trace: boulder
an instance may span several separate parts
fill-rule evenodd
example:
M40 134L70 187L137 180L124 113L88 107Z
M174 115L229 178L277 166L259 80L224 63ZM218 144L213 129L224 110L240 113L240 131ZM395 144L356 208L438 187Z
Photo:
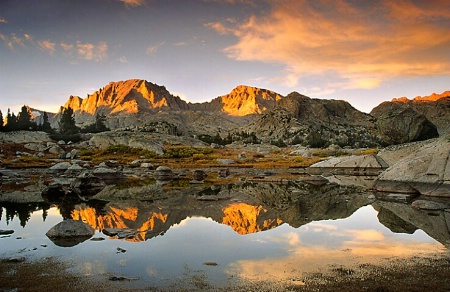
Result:
M85 170L86 169L82 167L77 164L72 164L65 172L65 174L70 175L78 174Z
M103 167L99 167L94 169L92 173L93 175L98 177L106 183L108 184L110 183L114 183L121 180L125 178L125 177L123 173L110 168Z
M425 140L439 136L436 126L432 123L423 115L415 111L411 108L403 108L392 106L392 107L377 111L373 111L377 119L376 123L382 140L387 145L407 143L409 142Z
M303 177L298 180L300 181L315 185L321 185L329 183L329 180L326 178L322 176L318 175L313 175L311 176Z
M1 230L0 228L0 235L9 235L14 233L14 230Z
M316 163L310 166L307 170L308 173L315 174L321 174L327 172L335 174L373 174L377 175L383 170L389 166L381 158L375 155L370 154L368 155L358 155L335 157L331 158L327 160Z
M78 156L80 152L80 150L76 149L72 149L70 152L70 159L76 159Z
M450 147L450 136L432 140L427 143L422 144L412 153L399 160L385 171L379 175L373 187L379 191L386 192L417 193L428 196L450 197L450 165L449 161Z
M160 166L155 170L154 174L154 178L159 181L165 181L170 180L172 179L174 175L172 170L169 167L165 166Z
M222 178L228 177L230 174L230 173L229 169L225 168L226 169L220 169L218 172L218 176Z
M450 205L445 204L443 203L426 200L415 200L411 205L411 207L418 209L427 210L432 210L434 211L448 209L450 208Z
M143 162L145 163L141 163L140 167L142 168L153 169L154 169L154 167L151 163L147 162Z
M118 239L128 239L135 238L138 234L137 230L132 229L128 228L106 228L101 231L106 235L112 237L116 237L116 235Z
M54 165L49 168L49 172L60 172L67 171L72 165L71 163L67 162L61 162Z
M230 159L223 159L219 158L216 160L218 164L225 164L223 165L235 164L236 162L234 160Z
M67 247L73 246L78 244L92 237L95 233L95 229L83 222L77 220L67 219L57 224L50 229L45 235L52 240L56 245Z
M51 185L47 187L42 191L41 195L43 199L47 202L54 203L61 202L63 198L64 198L67 192L66 188L59 184L54 184L56 185Z
M24 148L28 149L28 150L40 152L45 151L47 147L45 145L38 143L28 143L24 145Z
M52 146L48 149L48 151L49 153L54 154L59 154L57 155L65 154L64 148L63 150L59 145L54 145Z
M198 181L202 181L208 176L205 171L201 170L194 170L193 175L193 180Z
M95 195L104 189L106 185L99 177L88 173L83 173L75 179L71 186L74 191L79 195L84 197L85 196L93 196Z

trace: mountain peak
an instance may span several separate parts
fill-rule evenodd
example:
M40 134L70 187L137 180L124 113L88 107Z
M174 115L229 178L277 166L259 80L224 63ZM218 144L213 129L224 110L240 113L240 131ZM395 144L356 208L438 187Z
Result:
M411 100L406 97L394 98L393 97L392 102L397 102L408 103L412 101L413 102L432 101L436 101L443 98L450 97L450 91L444 91L443 93L439 94L434 93L428 96L418 96Z
M153 110L158 110L164 108L169 108L175 110L185 109L188 106L178 97L176 97L169 93L164 86L160 86L144 80L138 79L131 79L129 80L112 82L92 94L88 94L86 98L82 99L78 97L71 96L65 106L71 106L75 112L93 114L100 110L109 114L122 113L130 113L147 112Z
M221 96L219 98L223 104L222 109L223 112L233 116L243 116L253 114L261 114L262 112L275 108L276 102L282 98L282 96L272 91L266 89L262 89L243 85L239 85L230 92L229 94Z

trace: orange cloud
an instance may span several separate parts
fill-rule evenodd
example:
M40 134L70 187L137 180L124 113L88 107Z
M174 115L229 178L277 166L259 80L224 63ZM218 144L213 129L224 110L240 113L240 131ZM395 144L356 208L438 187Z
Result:
M24 42L24 40L28 40L27 37L27 35L24 35L24 38L20 37L18 37L15 33L11 33L10 36L4 35L5 34L0 34L0 39L6 44L9 49L14 51L17 46L25 48L26 46Z
M282 82L288 86L297 86L299 79L303 76L333 72L346 81L340 84L341 88L371 88L376 87L387 78L400 76L448 74L450 70L450 36L449 32L450 12L450 2L437 0L433 1L414 1L410 0L394 1L384 0L374 5L363 2L340 0L334 1L282 0L270 2L272 9L265 17L252 16L243 23L236 24L220 22L205 25L221 34L234 34L239 41L223 50L232 59L246 61L258 61L285 64L286 76Z
M102 61L106 59L108 55L108 44L105 42L100 42L96 45L91 43L82 43L78 42L76 46L76 48L78 55L81 59L95 61L97 62Z
M71 54L74 46L72 45L74 44L60 43L60 45L63 50L66 54Z
M119 0L124 3L127 8L132 7L137 7L145 5L145 0Z
M55 53L56 49L56 44L48 40L44 40L42 41L38 41L37 43L39 47L43 50L47 52L51 55Z

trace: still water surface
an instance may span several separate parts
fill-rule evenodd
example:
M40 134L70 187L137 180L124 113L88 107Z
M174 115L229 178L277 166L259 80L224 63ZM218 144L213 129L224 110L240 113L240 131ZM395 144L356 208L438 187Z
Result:
M377 216L382 208L374 203L356 207L347 218L320 221L320 216L296 228L284 220L273 217L267 207L244 201L240 198L221 203L222 220L212 220L218 216L182 215L172 224L167 216L173 216L174 211L167 215L159 204L157 209L154 203L149 203L144 207L136 208L120 204L104 206L102 213L86 205L76 206L70 211L71 216L85 221L97 229L94 238L105 238L101 241L87 240L71 247L60 247L44 235L50 228L63 220L62 211L55 205L41 206L35 205L25 214L18 212L10 205L1 207L0 229L13 229L14 234L0 238L0 254L2 258L17 255L36 260L43 257L55 257L71 263L73 271L89 276L107 279L111 276L123 276L139 279L128 283L137 286L167 286L195 275L203 277L206 282L219 286L231 281L248 280L291 280L300 278L301 273L319 271L327 267L352 264L375 263L382 259L407 257L447 251L445 246L422 230L408 226L401 219L397 226L391 222L390 229L381 223ZM100 232L103 227L130 227L138 224L138 229L144 233L131 240L111 238ZM157 229L165 224L171 225L150 236L146 235L150 229ZM402 226L401 233L392 232ZM119 253L118 247L127 251ZM231 207L235 212L227 213ZM265 217L262 222L258 217Z

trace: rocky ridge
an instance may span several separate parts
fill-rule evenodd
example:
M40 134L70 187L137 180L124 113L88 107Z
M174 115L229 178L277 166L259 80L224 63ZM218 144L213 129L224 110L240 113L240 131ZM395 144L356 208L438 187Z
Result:
M322 147L328 144L337 144L342 146L363 147L368 147L376 145L382 142L378 139L376 128L374 124L374 118L355 109L347 102L343 101L331 100L313 99L295 92L280 100L276 108L260 116L254 121L241 129L251 133L255 133L256 137L265 142L280 140L286 143L300 144L309 145L313 147Z
M236 87L230 93L203 103L188 103L177 96L172 95L165 87L154 84L145 80L133 79L125 81L112 82L95 92L87 95L85 99L72 95L64 106L73 108L77 123L82 127L93 123L95 114L107 115L106 125L112 129L129 129L140 132L152 132L171 135L198 136L219 136L223 138L231 134L234 140L244 140L251 143L260 142L275 144L301 144L305 146L321 147L333 144L354 147L369 147L404 143L433 138L448 131L448 114L450 106L450 99L447 92L429 97L418 97L411 101L403 98L380 104L369 114L362 113L354 108L347 102L340 100L313 99L295 92L284 97L274 91L241 85ZM56 126L57 115L52 125Z

